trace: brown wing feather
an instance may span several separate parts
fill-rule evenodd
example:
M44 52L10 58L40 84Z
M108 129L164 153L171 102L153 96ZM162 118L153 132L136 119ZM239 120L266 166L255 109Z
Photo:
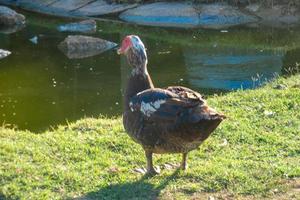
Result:
M201 95L201 94L188 88L181 86L170 86L165 89L169 91L170 91L178 95L183 98L187 98L192 100L193 99L197 100L204 101L204 100Z
M195 109L195 112L201 114L205 114L213 118L219 116L217 117L225 118L225 115L218 113L217 112L217 111L209 107L204 99L201 95L201 94L188 88L180 86L169 86L171 87L167 87L166 90L170 91L176 94L182 98L182 99L186 99L188 101L192 101L197 102L199 106Z

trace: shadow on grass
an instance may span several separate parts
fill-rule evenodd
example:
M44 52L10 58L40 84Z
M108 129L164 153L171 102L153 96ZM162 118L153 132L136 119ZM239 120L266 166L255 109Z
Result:
M94 191L87 194L81 197L74 199L75 200L94 200L98 199L105 200L113 200L117 199L128 200L137 199L150 200L157 199L157 198L162 190L167 186L169 182L177 177L179 172L179 168L171 175L161 182L158 186L154 186L154 185L148 182L148 180L152 178L150 177L145 175L139 180L135 182L111 185L100 189L99 191Z

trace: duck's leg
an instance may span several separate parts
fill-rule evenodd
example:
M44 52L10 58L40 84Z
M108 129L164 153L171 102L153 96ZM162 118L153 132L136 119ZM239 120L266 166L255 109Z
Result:
M154 168L153 166L153 162L152 158L153 154L151 151L145 150L145 153L147 161L147 174L152 175L158 174Z
M187 153L183 153L182 155L182 159L180 168L183 170L186 170L187 168Z

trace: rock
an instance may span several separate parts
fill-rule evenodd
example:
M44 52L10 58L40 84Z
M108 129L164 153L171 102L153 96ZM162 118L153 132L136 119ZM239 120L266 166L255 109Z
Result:
M234 7L225 3L217 3L215 4L202 4L198 6L197 5L199 12L199 26L203 28L209 28L218 29L244 24L257 22L259 19L255 16L244 13L236 7Z
M95 33L97 28L97 25L95 20L84 20L84 21L72 23L67 24L63 25L59 25L57 28L58 31L63 32L73 32L90 33Z
M96 1L94 0L59 0L47 6L50 7L53 9L57 9L67 11L72 11L78 9L87 5L90 3Z
M276 113L271 111L265 110L264 113L265 116L269 117L273 117L275 114Z
M273 87L273 88L278 90L282 90L287 89L287 86L283 84L278 84Z
M188 3L176 2L158 2L156 3L146 4L133 9L130 9L120 14L121 19L129 22L133 22L138 24L154 26L177 27L197 27L199 24L199 16L197 11L192 4Z
M157 2L159 3L154 3L140 6L136 8L128 10L124 12L120 15L120 18L126 21L144 25L160 26L181 27L187 27L218 28L222 28L249 23L257 22L258 18L254 16L244 13L237 8L224 3L206 4L193 4L182 2Z
M4 6L0 6L0 33L8 34L16 32L22 29L25 25L25 17L21 14L19 14L13 10L9 8Z
M29 10L40 13L55 14L59 15L63 15L65 14L63 10L56 9L54 10L50 7L47 6L52 4L58 1L56 0L18 0L16 4L18 6L24 9Z
M6 50L0 49L0 59L4 58L11 54L11 52Z
M75 36L69 36L62 42L58 45L59 49L69 58L71 59L84 58L96 55L101 53L107 50L114 48L118 44L98 38L91 37L87 36L77 35Z
M295 26L300 25L300 13L296 6L290 5L291 6L283 5L275 5L271 7L265 7L260 4L254 4L246 7L247 8L245 9L261 18L259 24L275 27L281 28L285 28L288 26Z
M246 7L246 11L247 10L251 12L257 12L259 10L260 6L260 4L254 3L255 4L251 4Z
M77 16L97 16L101 15L118 13L137 6L137 4L115 3L109 3L105 0L0 0L0 4L2 3L6 5L18 6L18 7L40 13L44 13L52 15L61 16L66 16L68 17L76 15Z
M5 26L20 26L25 24L25 17L21 14L20 14L9 8L4 6L0 6L0 25Z
M35 36L30 39L28 40L34 44L38 44L38 36Z
M118 13L137 6L137 4L123 4L125 3L119 4L114 3L110 4L108 3L104 0L99 0L80 8L79 9L72 12L73 13L71 14L83 16L81 15L88 16L96 16L108 14Z

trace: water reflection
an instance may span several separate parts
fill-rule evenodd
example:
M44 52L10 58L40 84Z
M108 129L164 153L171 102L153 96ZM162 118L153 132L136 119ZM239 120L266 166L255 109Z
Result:
M191 47L184 49L184 55L188 73L190 84L195 87L206 88L213 88L227 90L246 88L255 88L265 81L274 77L274 75L281 75L282 59L284 55L284 51L270 51L254 49L241 49L229 47L217 47L211 48Z
M27 128L33 130L41 130L50 126L58 124L65 123L67 118L70 122L84 116L97 116L100 114L111 115L120 114L121 108L116 104L120 99L120 93L118 89L120 84L119 60L117 55L113 52L108 52L96 57L90 59L74 60L68 60L62 53L58 51L56 46L63 37L47 37L41 38L40 42L37 46L32 44L27 40L29 34L25 32L15 35L11 35L9 42L4 46L12 51L12 55L0 61L0 122L17 124L21 128Z

